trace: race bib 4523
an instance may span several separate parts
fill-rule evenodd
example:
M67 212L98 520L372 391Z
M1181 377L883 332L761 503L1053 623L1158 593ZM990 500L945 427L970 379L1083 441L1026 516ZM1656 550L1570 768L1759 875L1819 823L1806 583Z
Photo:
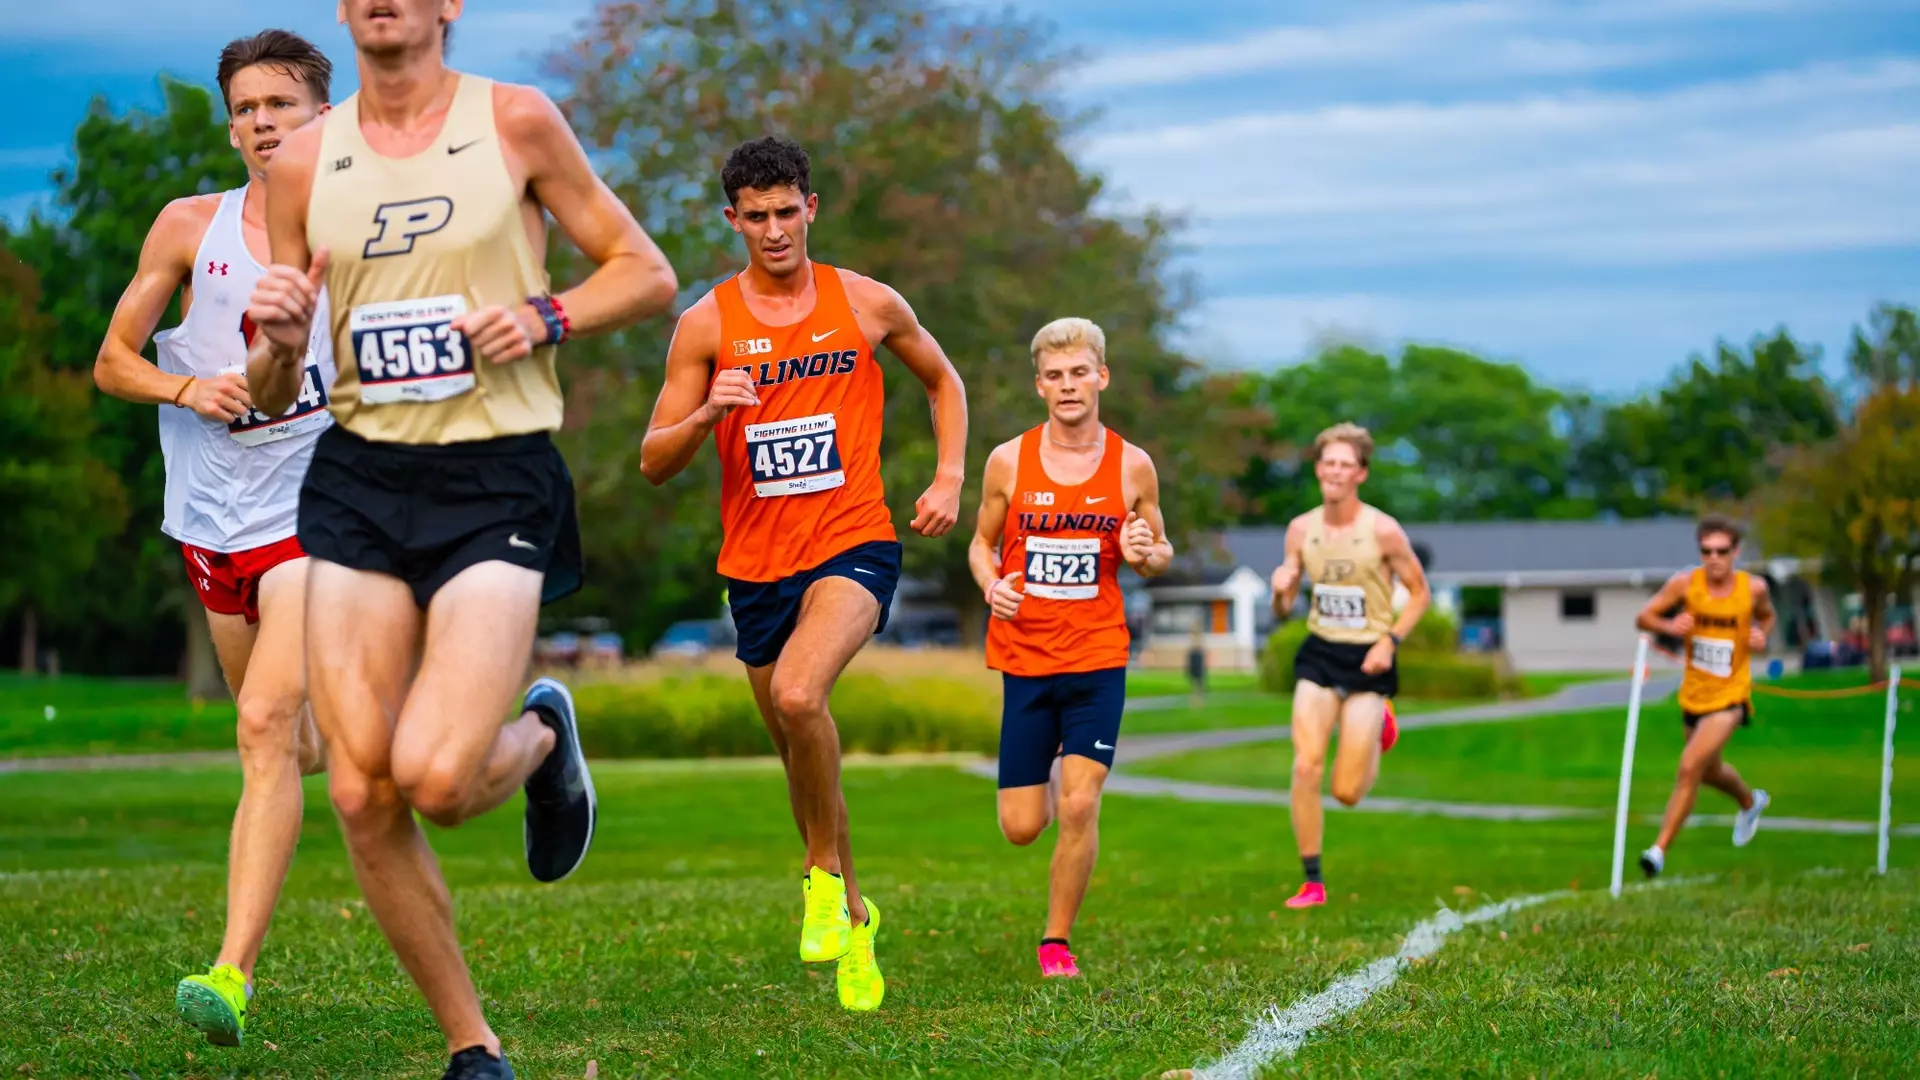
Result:
M410 300L365 304L352 309L348 328L361 382L361 400L369 404L438 402L471 391L476 381L470 347L465 335L452 329L451 321L468 310L464 296L449 295Z
M1026 595L1057 600L1091 600L1098 596L1101 542L1099 538L1062 539L1030 536L1025 542L1025 562L1023 588Z
M831 413L744 426L756 497L777 497L829 490L845 485L845 476L837 443L835 416Z

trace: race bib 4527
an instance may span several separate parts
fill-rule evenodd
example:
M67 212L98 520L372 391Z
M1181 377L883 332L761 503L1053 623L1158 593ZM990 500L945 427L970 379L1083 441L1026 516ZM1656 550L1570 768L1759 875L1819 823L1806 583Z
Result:
M744 427L755 494L759 497L777 497L829 490L845 485L845 476L837 443L837 429L833 413L750 425Z
M463 334L452 329L451 321L468 310L464 296L446 296L359 305L351 310L349 325L350 337L359 372L362 401L371 404L437 402L471 391L476 381L469 342Z
M1099 538L1062 539L1030 536L1024 543L1025 559L1023 590L1027 595L1050 599L1080 601L1098 597L1101 542Z

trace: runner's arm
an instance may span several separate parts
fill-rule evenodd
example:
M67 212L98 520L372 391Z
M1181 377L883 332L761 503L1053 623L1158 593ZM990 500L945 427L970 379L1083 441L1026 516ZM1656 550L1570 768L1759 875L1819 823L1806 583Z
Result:
M1390 630L1396 642L1404 639L1415 628L1431 603L1431 590L1419 560L1402 526L1392 518L1380 514L1376 531L1377 540L1387 563L1394 576L1408 589L1409 598Z
M1298 599L1302 570L1302 551L1304 544L1304 530L1298 518L1290 522L1285 535L1283 561L1273 574L1273 612L1276 618L1284 620L1290 616Z
M141 354L177 290L191 277L193 257L206 224L205 216L190 198L171 201L157 217L144 242L135 274L116 306L92 371L96 387L110 396L141 404L171 404L181 401L193 380L186 376L163 372Z
M1752 575L1749 580L1753 606L1751 622L1751 627L1759 632L1764 638L1772 635L1777 619L1777 611L1772 602L1770 590L1764 578Z
M1673 637L1685 637L1685 632L1675 626L1665 613L1676 605L1684 602L1689 575L1686 571L1672 576L1643 608L1636 619L1636 628L1651 633Z
M495 84L496 113L502 138L528 167L528 185L534 197L597 269L584 281L556 296L574 334L583 335L620 328L669 310L678 291L677 277L661 250L592 167L581 144L559 109L546 94L535 87ZM544 324L529 303L515 309L536 344L548 340Z
M690 463L702 443L727 410L709 405L713 367L720 331L718 308L709 293L681 316L669 347L663 383L641 447L641 471L652 484L659 485L674 477Z
M1157 471L1150 456L1143 449L1130 445L1127 449L1126 469L1135 493L1131 511L1150 526L1154 539L1146 548L1146 556L1139 564L1129 564L1143 578L1157 577L1167 571L1175 552L1167 536L1159 498Z
M299 287L295 274L303 278L312 267L315 255L309 248L306 235L307 213L323 124L310 123L288 135L267 167L267 227L270 250L268 274L256 288L254 302L249 304L249 314L257 325L265 325L258 302L269 289L281 286L296 291ZM256 409L269 416L280 416L292 405L302 386L305 347L277 345L266 332L258 332L248 355L247 376ZM308 309L304 332L296 323L292 337L304 342L310 338L312 309ZM356 363L352 356L341 357L341 363ZM275 308L284 312L285 305L276 303Z
M964 386L951 361L898 292L881 283L855 276L849 287L856 292L855 307L871 309L885 331L883 342L926 388L932 414L937 455L936 476L926 492L916 503L917 516L911 526L924 535L939 537L949 530L958 518L959 497L963 482L968 417Z
M975 533L970 543L968 557L970 570L977 586L983 593L1002 576L1000 569L1000 547L1010 506L1010 489L1017 461L1017 450L1009 453L1009 447L1017 447L1017 442L998 446L991 452L984 469L981 500Z

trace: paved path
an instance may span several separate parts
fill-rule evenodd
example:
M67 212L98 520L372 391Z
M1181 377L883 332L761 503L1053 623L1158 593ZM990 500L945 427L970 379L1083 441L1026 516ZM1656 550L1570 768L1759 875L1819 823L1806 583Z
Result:
M174 752L128 755L22 758L0 760L0 774L35 772L129 770L168 768L194 768L238 762L234 750L208 752Z

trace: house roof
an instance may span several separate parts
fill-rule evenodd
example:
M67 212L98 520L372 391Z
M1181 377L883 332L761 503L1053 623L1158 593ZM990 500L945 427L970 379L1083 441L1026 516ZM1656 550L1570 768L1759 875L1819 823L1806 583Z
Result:
M1639 520L1533 521L1410 524L1405 527L1432 581L1446 585L1650 584L1697 561L1694 521L1683 517ZM1218 536L1229 562L1269 575L1283 558L1285 529L1281 527L1231 528ZM1742 565L1751 568L1763 559L1755 542L1749 537L1743 545Z

